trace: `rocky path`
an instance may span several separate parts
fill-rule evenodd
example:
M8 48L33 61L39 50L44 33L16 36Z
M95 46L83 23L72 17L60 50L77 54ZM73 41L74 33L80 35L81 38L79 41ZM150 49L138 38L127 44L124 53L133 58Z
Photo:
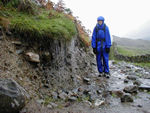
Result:
M150 70L149 70L134 66L134 65L126 63L127 62L114 63L116 62L111 62L111 67L110 65L111 71L111 75L112 75L108 81L107 81L109 88L108 88L110 92L111 95L107 97L108 102L109 104L105 108L101 110L101 112L108 113L150 113L149 106L150 108ZM121 101L125 101L126 102L121 102ZM126 95L128 96L125 96Z
M66 97L70 99L66 101L61 103L61 108L59 103L52 103L45 108L41 108L37 111L34 112L47 113L150 113L149 106L150 108L150 70L134 66L134 65L124 62L120 62L110 61L110 63L111 77L108 79L104 77L98 77L97 68L95 64L93 63L92 65L94 69L95 67L95 72L96 74L91 73L86 75L84 78L78 78L83 81L83 85L71 91L67 91L71 94L73 93L73 95L68 97ZM64 94L65 96L69 95L69 93L67 93L61 92L60 94L56 93L61 96L61 98L65 100ZM29 107L28 111L30 111L30 107L28 106ZM56 96L55 94L55 98L57 98Z

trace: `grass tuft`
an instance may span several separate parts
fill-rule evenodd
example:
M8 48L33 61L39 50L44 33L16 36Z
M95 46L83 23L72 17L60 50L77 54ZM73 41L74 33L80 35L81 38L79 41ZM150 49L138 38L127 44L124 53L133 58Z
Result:
M20 12L15 9L11 10L12 9L8 9L6 10L0 11L0 14L3 15L8 15L7 18L9 18L10 22L10 26L9 26L11 31L15 32L17 34L21 35L21 37L25 38L29 38L33 40L36 40L46 38L62 39L69 40L77 33L75 25L72 21L73 20L68 19L63 13L59 13L53 10L51 11L47 11L43 9L41 9L39 15L32 15L24 12ZM49 17L49 13L50 15L51 13L55 14L51 17Z

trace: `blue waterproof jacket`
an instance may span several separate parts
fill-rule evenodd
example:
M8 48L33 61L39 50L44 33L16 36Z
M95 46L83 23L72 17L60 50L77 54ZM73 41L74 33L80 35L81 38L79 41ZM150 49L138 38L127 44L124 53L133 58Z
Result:
M103 29L104 27L104 21L103 19L103 24L102 25L98 24L97 24L93 31L92 38L92 48L96 48L96 38L99 39L104 39L105 37L105 41L103 43L103 48L110 48L111 46L111 39L108 26L106 25L105 29L105 33ZM97 50L98 48L98 51L101 46L101 41L98 41L97 44ZM97 32L96 27L99 29Z
M111 46L111 40L108 26L106 26L104 22L104 19L101 15L100 17L98 17L97 21L103 21L102 25L98 24L96 26L93 31L92 40L92 47L97 49L97 52L96 57L98 70L100 73L105 72L105 73L109 73L109 53L107 53L105 48L110 48ZM105 31L104 29L105 27Z

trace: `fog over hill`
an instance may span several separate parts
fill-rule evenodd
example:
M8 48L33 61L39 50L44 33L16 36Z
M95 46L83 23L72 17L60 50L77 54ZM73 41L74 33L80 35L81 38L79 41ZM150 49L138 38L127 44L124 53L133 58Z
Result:
M150 40L150 21L145 22L140 28L139 28L127 34L128 37L130 38L139 39Z
M128 47L131 48L129 47L135 48L144 49L144 50L148 49L149 51L150 47L150 41L141 39L133 39L125 38L121 38L117 36L113 36L115 35L111 36L113 37L113 41L117 43L117 45L122 46Z

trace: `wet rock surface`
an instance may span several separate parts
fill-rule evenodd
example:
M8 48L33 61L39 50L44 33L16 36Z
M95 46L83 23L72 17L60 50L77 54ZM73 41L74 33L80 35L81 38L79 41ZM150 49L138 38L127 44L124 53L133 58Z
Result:
M138 89L138 87L134 85L129 85L131 86L126 86L123 90L124 92L129 93L137 93Z
M108 99L110 104L106 107L108 108L104 110L102 110L102 112L109 113L130 113L131 111L134 113L140 113L147 112L149 113L148 106L150 105L150 101L149 100L150 96L147 89L144 93L144 89L140 89L140 86L144 85L145 83L148 87L150 80L148 79L147 79L150 75L150 71L140 67L135 66L132 64L131 64L124 62L120 62L113 64L113 60L110 67L111 69L111 77L108 81L109 87L111 91L117 90L118 91L123 92L123 95L119 97L118 98L117 94L110 94L113 96L106 98ZM143 107L138 107L141 106ZM128 93L125 93L126 92Z
M92 68L95 68L95 73L93 74L91 73L86 75L80 79L80 80L84 83L79 86L71 90L68 90L64 92L68 95L67 96L64 103L63 102L63 107L59 108L57 107L60 106L60 102L55 101L54 103L58 105L55 107L50 107L52 106L50 103L48 107L51 108L50 112L54 112L62 113L71 112L75 113L79 112L94 113L131 113L131 111L134 113L149 113L150 99L149 90L147 90L147 86L149 86L150 80L145 76L138 76L138 73L145 75L150 76L148 73L150 73L149 71L142 69L144 68L137 67L131 64L125 63L127 62L115 63L111 63L114 61L110 61L110 65L111 75L109 79L108 79L104 77L98 77L97 68L94 64ZM128 79L127 76L132 76L133 78L132 74L134 74L134 78L137 78L135 79ZM53 94L53 96L58 94L62 91L58 92ZM125 83L124 82L125 80L129 81ZM144 87L140 87L146 85L145 89ZM140 82L140 86L139 83L134 83L136 82Z
M104 77L98 77L99 74L97 70L95 55L91 53L90 47L88 52L80 42L77 36L70 42L66 42L59 40L50 40L50 48L45 48L41 46L39 47L41 52L37 52L39 49L32 47L31 51L28 46L24 48L19 46L24 46L19 42L12 43L20 48L16 50L24 50L22 51L14 51L18 54L25 53L28 51L26 50L34 52L32 53L37 53L33 59L28 61L32 61L37 64L30 66L39 73L40 79L34 75L35 76L31 76L31 80L37 79L37 82L41 80L42 81L39 85L39 87L36 91L40 94L39 95L38 99L30 103L25 107L21 113L31 113L36 112L45 113L54 112L62 113L73 112L100 113L123 113L120 111L125 111L128 113L131 111L138 113L142 112L142 110L148 110L150 104L149 99L150 97L147 89L141 87L142 85L149 86L150 81L150 74L149 70L144 69L125 62L118 63L110 60L110 70L111 75L109 79L107 79ZM128 86L133 86L133 85L142 91L135 90L138 92L136 95L130 94L130 98L123 93L125 93L123 89ZM134 101L128 105L127 101L131 101L131 97ZM124 103L121 102L121 97L122 99L124 95ZM18 76L21 81L22 77ZM143 106L138 108L138 105ZM125 92L132 92L130 90ZM27 56L32 56L31 54ZM35 107L36 109L32 109Z
M149 113L150 99L150 94L149 90L150 82L150 70L141 68L125 62L120 62L110 61L110 67L111 75L109 80L104 77L98 77L99 73L97 71L95 55L86 50L80 42L77 36L75 36L72 41L68 42L61 40L51 40L48 47L38 44L38 47L32 46L25 46L19 42L11 43L5 45L4 41L6 37L4 37L0 40L1 44L4 49L3 53L7 52L6 53L7 59L4 59L5 55L1 54L0 56L2 64L0 67L0 72L4 72L6 73L1 73L0 77L14 77L29 90L29 92L33 97L38 95L37 100L29 102L25 108L20 112L22 113L69 113L67 112L79 113L85 112L86 113L131 113L131 111L134 113ZM33 59L35 65L31 65L32 63L22 61L26 59L19 58L21 53L25 53L31 50L33 53L37 53ZM134 88L126 88L130 86L138 87L136 88L137 94L127 94L124 92L134 92ZM14 100L14 104L10 105L18 105L19 102ZM15 69L19 69L14 72L12 71ZM12 48L14 44L16 48ZM18 66L14 66L17 62ZM9 65L13 64L13 68ZM131 90L124 90L125 88ZM131 104L131 99L133 101ZM30 71L30 73L27 72ZM120 101L123 100L123 102Z
M143 84L139 86L139 89L146 90L150 91L150 86L149 85L145 85Z
M0 79L0 113L18 113L25 105L25 97L23 91L24 89L20 86L15 81L11 79Z
M127 94L123 94L123 96L121 98L121 102L133 102L133 96L132 98L131 94L125 93Z

